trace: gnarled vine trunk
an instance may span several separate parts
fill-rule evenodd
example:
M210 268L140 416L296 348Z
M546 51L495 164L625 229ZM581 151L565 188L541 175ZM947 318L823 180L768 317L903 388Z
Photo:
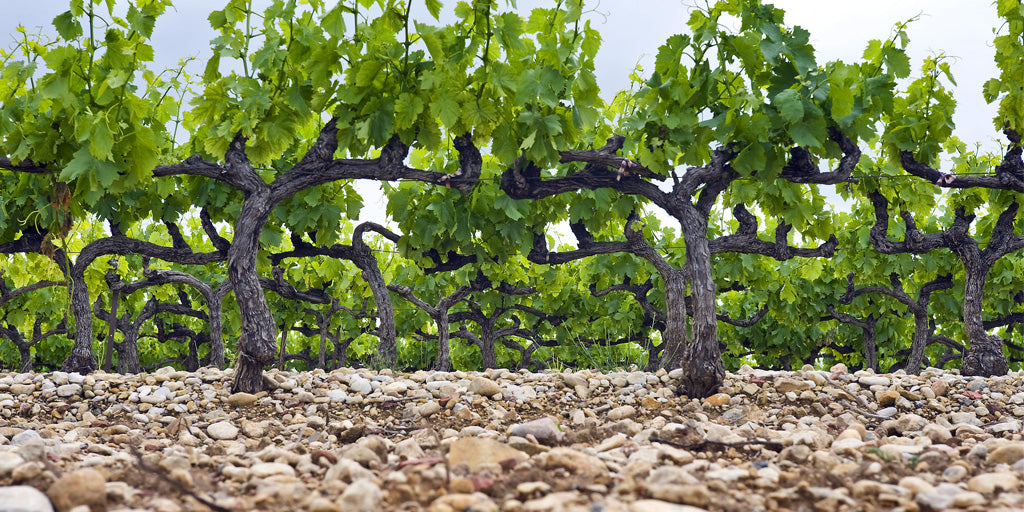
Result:
M713 279L709 242L706 232L706 220L693 208L687 207L680 222L686 246L686 266L690 274L690 299L693 307L692 340L684 345L678 367L683 369L682 384L684 392L692 398L702 398L713 394L725 379L725 372L717 335L716 294L717 289ZM670 289L680 286L681 276L666 283L667 319L666 337L671 332L673 336L680 327L674 327L673 323L680 324L684 331L677 334L685 337L686 308L682 301L685 296L685 289L677 304L668 303Z
M965 296L963 304L963 313L965 330L970 344L963 358L962 369L963 374L969 376L983 376L1004 375L1010 370L1002 349L1003 341L999 336L989 335L982 325L982 303L985 281L987 277L989 268L969 264L965 261L966 276L965 281Z
M268 218L271 207L266 189L250 194L244 202L236 224L234 239L228 253L228 276L232 283L241 318L241 334L237 344L238 357L232 389L232 393L245 392L254 394L263 390L263 367L273 362L276 354L276 326L258 277L257 260L259 236Z

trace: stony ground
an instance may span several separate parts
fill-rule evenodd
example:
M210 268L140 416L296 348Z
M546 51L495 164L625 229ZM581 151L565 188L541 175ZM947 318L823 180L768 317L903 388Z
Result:
M0 374L0 510L68 510L232 510L622 511L895 510L1024 510L1024 372L991 379L970 379L930 368L919 376L852 373L840 365L829 371L766 372L747 368L728 376L721 393L701 401L677 397L672 373L582 371L575 373L396 373L346 369L328 373L267 373L271 391L256 395L230 394L231 369L185 373L166 368L149 375Z

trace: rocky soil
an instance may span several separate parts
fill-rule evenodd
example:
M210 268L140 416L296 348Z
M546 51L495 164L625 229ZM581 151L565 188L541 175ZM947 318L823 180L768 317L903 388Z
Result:
M157 510L274 510L579 511L938 510L1024 510L1024 372L989 379L969 378L932 368L919 375L850 373L841 365L826 371L769 372L745 368L728 376L721 393L700 401L677 396L674 373L580 371L575 373L398 373L348 369L297 374L270 372L265 377L272 390L258 395L230 394L231 370L205 369L193 374L166 368L147 375L0 374L0 510Z

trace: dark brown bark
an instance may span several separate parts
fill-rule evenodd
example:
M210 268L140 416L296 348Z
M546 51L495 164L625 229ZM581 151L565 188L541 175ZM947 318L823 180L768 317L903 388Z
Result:
M832 317L841 322L855 326L861 329L863 333L863 347L862 354L865 360L865 366L876 372L879 372L879 366L877 352L877 341L876 327L878 319L873 314L862 320L855 317L849 314L837 311L834 306L830 304L827 308Z
M115 338L117 330L119 302L120 302L120 292L112 289L111 296L111 301L107 339L105 340L104 359L104 371L109 373L112 369Z
M905 150L900 153L902 167L909 173L942 187L955 188L966 188L977 187L1024 192L1024 164L1021 160L1022 147L1014 145L1008 150L1001 163L997 168L994 176L958 176L944 173L916 161L911 152Z
M726 377L717 336L716 299L716 286L713 280L709 243L707 236L707 216L698 214L695 208L687 207L681 220L686 248L686 263L690 279L690 295L693 312L692 319L693 341L684 345L679 359L669 360L665 354L662 360L666 368L683 368L682 392L692 398L702 398L714 394ZM680 320L679 315L671 315L671 311L685 311L685 292L682 275L666 281L666 307L669 312L669 321L666 327L666 351L677 338L675 332L680 331L680 335L685 336L685 317ZM679 324L673 329L673 316Z
M264 386L262 374L263 367L273 361L276 347L276 327L265 296L258 278L257 261L260 234L275 204L271 202L269 189L252 169L244 152L244 140L238 137L232 143L226 158L230 174L244 175L251 184L243 188L246 196L235 224L234 237L228 253L228 276L232 284L241 319L241 332L236 347L238 351L237 367L232 387L232 392L260 393Z
M469 134L456 137L453 142L458 153L462 171L458 176L410 168L403 163L410 148L394 135L376 159L334 159L337 148L337 118L327 122L314 143L299 162L268 185L252 169L245 152L245 138L238 134L229 146L223 166L204 161L195 155L178 164L158 167L152 173L158 177L179 174L192 174L219 180L243 192L245 196L241 211L235 222L234 239L228 252L228 275L234 287L241 317L242 331L238 344L239 360L232 391L256 393L263 389L262 368L274 360L276 329L256 273L256 264L259 236L271 210L282 201L302 190L342 179L370 179L386 181L410 179L454 187L464 194L470 193L478 181L482 167L482 159Z
M779 261L783 261L797 257L818 257L831 258L838 244L837 238L833 235L827 241L817 248L796 248L788 245L787 239L788 233L792 230L792 226L784 222L780 222L776 228L774 243L761 240L757 237L758 226L756 217L749 213L741 202L734 207L733 214L739 225L736 234L726 235L709 241L709 249L712 254L731 252L764 255Z
M876 293L887 295L899 301L907 307L907 311L914 316L915 328L906 364L901 367L908 373L917 374L924 364L924 352L929 343L932 332L928 307L933 292L953 288L952 275L948 274L937 278L922 285L916 299L906 292L898 274L894 273L890 275L891 288L873 286L869 287L855 288L854 281L855 274L851 272L847 277L848 285L847 292L838 300L842 304L849 305L857 297L865 294ZM852 323L864 329L862 325L841 318L833 312L834 317L845 323ZM872 326L878 320L869 316ZM879 371L878 364L871 366L875 371ZM872 359L877 360L877 356L871 355ZM865 351L868 345L865 341Z
M378 311L377 315L380 325L375 332L379 340L376 364L382 367L393 367L397 360L397 333L390 294L372 249L365 243L364 236L368 231L375 231L395 244L401 238L397 234L378 224L367 221L357 226L353 233L351 245L335 244L329 247L315 246L304 241L300 236L293 234L292 241L294 249L288 252L272 255L271 260L275 265L284 259L292 257L305 257L319 255L352 261L361 270L361 275L371 289Z
M629 276L625 276L623 282L600 290L592 283L590 287L591 294L595 297L601 297L615 291L622 291L630 293L644 311L644 318L640 326L645 329L656 329L663 334L665 329L666 317L665 312L655 307L647 296L654 287L653 282L649 278L644 284L633 284ZM653 372L662 367L660 363L664 345L657 349L646 334L642 345L648 353L648 360L645 366L645 371Z
M340 325L333 334L330 330L330 326L333 316L340 311L344 311L356 319L365 319L376 318L375 314L367 313L367 306L368 300L364 298L362 304L361 310L357 312L339 304L338 299L332 299L331 307L324 311L308 308L304 311L316 319L316 329L310 329L304 326L297 326L293 328L307 336L319 336L320 344L317 362L317 366L326 370L330 370L344 365L346 360L345 350L356 337L350 337L343 344L340 340ZM334 346L333 357L335 364L328 366L327 345L329 339ZM371 329L364 328L360 334L367 332L376 332Z
M710 258L713 253L735 250L785 258L797 256L830 256L837 242L830 240L817 249L795 249L784 242L790 227L783 224L777 229L775 244L757 240L756 230L718 241L709 241L707 235L708 217L719 196L739 175L728 163L736 154L729 146L715 150L710 161L702 167L691 167L680 178L673 173L674 185L670 193L641 178L665 179L634 162L615 155L623 147L624 137L616 135L607 140L603 147L590 151L561 151L561 163L583 162L583 169L559 178L542 178L540 169L531 162L519 159L503 173L500 187L513 199L537 199L584 189L613 188L621 193L641 196L655 204L679 222L686 246L686 263L684 269L673 269L639 236L625 242L597 242L576 236L580 242L578 250L560 253L549 253L542 233L535 235L533 248L528 258L531 262L554 264L595 254L614 252L631 252L654 263L666 285L666 323L663 339L662 364L669 368L680 367L684 369L682 392L691 397L704 397L714 392L725 378L717 335L716 291ZM796 183L836 184L848 181L861 155L856 144L837 129L829 129L830 138L839 145L844 154L834 172L822 172L805 151L797 149L780 177ZM692 311L692 341L687 337L687 280L689 285Z
M922 234L908 211L900 211L906 227L905 239L900 242L893 242L887 239L889 218L888 201L879 192L873 192L868 195L874 206L876 221L871 230L870 238L875 249L886 254L903 253L921 254L940 248L948 248L957 256L965 270L965 293L963 307L963 321L970 346L964 355L962 370L965 375L991 376L1005 374L1009 368L1002 350L1002 338L987 333L982 320L982 306L985 282L991 268L999 258L1024 248L1024 236L1013 235L1014 223L1019 207L1018 202L1013 202L1001 213L994 226L985 249L981 250L977 241L969 235L969 228L976 216L967 214L962 207L956 209L954 220L950 227L939 233Z
M18 350L19 356L18 371L22 373L28 373L34 371L34 362L31 353L31 347L52 336L59 334L67 334L67 318L66 314L59 324L50 330L43 332L42 327L43 318L37 317L34 323L32 335L30 339L26 340L24 335L16 327L9 324L6 327L0 324L0 338L5 338L14 343Z
M188 285L194 288L203 296L207 306L207 314L209 319L210 341L209 365L221 368L225 367L225 348L223 338L222 315L222 306L225 295L231 289L229 280L215 289L210 285L185 272L159 269L152 269L146 268L143 274L148 280L158 284L167 284L171 283Z
M93 314L98 318L109 323L110 327L107 342L107 358L104 364L110 364L110 349L116 350L118 357L117 372L122 373L138 373L143 370L138 349L138 344L143 324L158 314L165 313L188 315L204 321L209 321L208 315L193 309L188 303L163 303L151 298L133 320L130 310L118 317L115 306L119 301L112 300L110 311L103 310L99 299L93 304ZM123 281L113 268L106 273L106 281L114 298L127 297L138 290L163 284L162 281L149 279L128 283ZM114 331L122 332L122 342L116 342L114 338ZM190 347L191 352L195 352L195 347Z
M513 311L522 311L534 313L542 320L551 317L533 308L500 307L495 309L488 316L479 305L472 301L467 301L467 310L450 314L450 320L464 325L466 321L476 323L480 331L480 335L471 332L464 327L452 333L452 337L459 337L472 343L479 348L481 355L481 366L485 369L498 367L496 346L501 341L505 346L522 351L517 342L504 339L512 336L528 339L535 337L536 333L531 330L523 328L521 320ZM510 286L506 283L501 283L498 287L498 292L508 295L528 295L537 292L532 288L519 289ZM507 313L512 313L507 319L513 323L499 328L499 324Z
M112 235L95 241L85 246L70 269L71 287L71 309L75 319L75 332L73 350L62 366L62 370L70 372L89 373L97 369L97 362L92 352L93 334L88 288L84 275L86 270L97 258L107 255L117 255L136 254L181 264L206 264L224 260L225 254L220 252L202 253L195 253L190 250L163 246L130 238L124 235L116 226L112 226Z
M397 243L399 237L382 226L372 223L362 223L353 231L352 245L357 257L356 265L360 268L362 276L370 288L377 306L377 315L379 324L376 333L378 338L377 359L376 363L382 367L393 367L397 361L397 333L390 294L376 259L372 253L371 248L364 242L363 235L367 230L376 231L393 242Z
M287 336L290 329L287 328L287 326L282 326L280 334L279 350L278 369L282 371L284 370L285 362L285 358L287 346Z
M449 371L453 369L450 357L450 325L449 310L467 297L474 290L469 286L462 286L452 293L441 298L436 306L431 306L414 295L411 288L405 286L389 285L388 289L397 293L410 302L427 313L435 321L438 331L438 354L432 369L436 371Z

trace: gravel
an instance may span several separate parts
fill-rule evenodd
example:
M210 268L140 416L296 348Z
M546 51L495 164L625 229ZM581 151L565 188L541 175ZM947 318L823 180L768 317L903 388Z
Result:
M348 369L300 373L266 372L269 393L230 394L232 370L204 369L191 374L164 367L151 374L0 374L0 510L109 510L313 510L535 511L858 510L1020 510L1024 503L1024 371L987 379L961 377L955 372L927 368L921 375L851 373L840 364L827 371L776 372L743 368L727 377L720 393L700 401L677 396L678 372L509 372L402 373Z

